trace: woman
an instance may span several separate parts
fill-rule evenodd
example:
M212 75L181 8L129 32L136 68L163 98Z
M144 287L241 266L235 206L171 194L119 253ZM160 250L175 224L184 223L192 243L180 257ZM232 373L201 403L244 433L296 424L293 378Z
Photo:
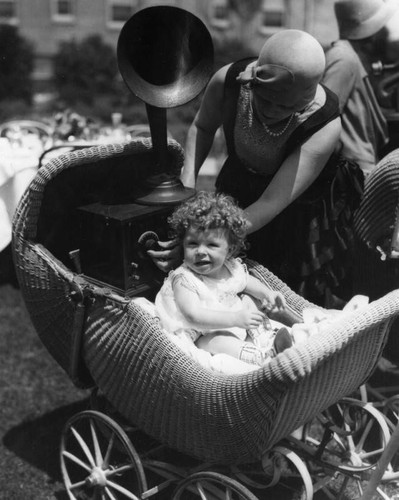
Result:
M249 249L248 256L265 265L298 292L325 305L325 294L339 282L333 266L334 236L330 230L324 236L322 224L328 225L327 195L337 168L337 160L331 158L341 132L336 96L319 84L325 68L323 47L310 35L298 30L287 30L276 34L266 41L256 61L252 59L225 66L215 73L206 90L200 108L188 133L186 148L186 158L181 177L184 186L194 187L198 173L210 150L217 129L223 125L228 153L228 157L217 179L216 190L232 195L245 210L249 223Z
M379 61L386 63L396 63L399 55L399 4L394 0L340 0L333 3L340 36L339 40L332 43L326 54L326 68L322 82L337 95L342 118L341 148L343 155L357 163L366 178L375 168L378 162L393 145L387 146L389 140L388 125L377 98L378 80L372 85L372 63ZM392 107L392 103L385 102L386 107Z

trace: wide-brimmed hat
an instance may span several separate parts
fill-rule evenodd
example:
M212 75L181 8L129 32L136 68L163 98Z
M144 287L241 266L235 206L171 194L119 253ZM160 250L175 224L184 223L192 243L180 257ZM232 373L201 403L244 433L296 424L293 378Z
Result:
M338 24L340 38L352 40L357 40L367 38L378 32L387 22L391 16L398 8L398 0L337 0L334 5L335 13Z
M398 215L399 207L399 149L395 149L383 158L372 172L366 178L362 200L358 209L355 213L354 220L354 227L357 238L362 242L371 250L380 254L384 260L394 257L398 259L399 251L399 243L398 239L399 225Z

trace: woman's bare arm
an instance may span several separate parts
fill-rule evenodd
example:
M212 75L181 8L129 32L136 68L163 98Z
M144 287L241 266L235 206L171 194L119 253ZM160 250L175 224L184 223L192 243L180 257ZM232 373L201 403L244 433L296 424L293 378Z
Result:
M210 81L206 89L199 109L193 122L188 131L185 147L185 161L181 176L182 183L187 187L195 187L196 180L201 167L206 159L212 146L217 129L222 125L222 111L224 87L224 83L227 70L229 66L225 66L216 72Z
M286 158L270 183L258 200L244 210L250 222L249 233L253 232L265 226L304 192L318 177L333 152L341 132L341 124L340 119L336 118L317 132Z

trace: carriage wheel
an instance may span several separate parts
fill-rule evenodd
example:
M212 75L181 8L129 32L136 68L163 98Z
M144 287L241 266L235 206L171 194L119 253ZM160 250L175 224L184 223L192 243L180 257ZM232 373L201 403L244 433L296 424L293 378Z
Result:
M62 476L70 500L112 500L119 498L134 500L138 500L147 488L147 484L142 464L140 459L124 430L113 420L107 416L97 411L84 411L72 417L66 424L62 434L60 454Z
M341 482L334 480L335 488L339 487L339 494L338 499L350 483L355 483L360 497L363 493L362 483L376 465L383 452L390 437L389 427L384 416L371 404L355 399L345 398L324 412L312 424L312 428L319 436L313 437L309 434L305 436L306 442L320 450L316 454L326 466L328 472L328 463L332 466L330 471L340 472Z
M312 479L305 463L295 452L284 446L275 446L271 451L264 455L262 462L262 466L266 474L271 476L270 486L275 486L285 491L284 498L287 498L287 490L292 492L290 497L296 500L313 500L313 488Z
M247 464L232 467L232 471L237 479L242 483L254 490L264 490L272 488L270 492L267 496L273 498L280 498L296 500L311 500L313 497L313 489L312 480L306 465L300 457L293 451L284 446L275 446L273 449L265 453L260 464ZM266 494L262 492L262 498Z
M382 405L382 410L381 410L385 417L391 433L393 433L396 427L399 423L399 395L395 395L385 399ZM399 459L398 454L395 454L392 460L392 464L389 465L383 476L381 480L382 482L386 482L397 481L399 478Z
M203 471L195 473L182 480L178 485L172 497L172 500L193 500L197 499L206 500L258 500L258 498L244 486L237 481L220 473Z

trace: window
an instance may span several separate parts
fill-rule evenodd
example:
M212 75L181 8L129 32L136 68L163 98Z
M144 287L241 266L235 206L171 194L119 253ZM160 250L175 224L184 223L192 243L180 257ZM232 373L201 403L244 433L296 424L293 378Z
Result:
M270 33L285 27L286 19L286 9L285 0L264 0L262 6L262 16L261 31L264 33Z
M128 6L120 5L114 5L112 8L112 20L118 22L123 22L130 18L132 14L132 8Z
M16 21L17 17L16 8L16 4L15 0L0 0L0 21L3 22L8 23L12 23Z
M228 0L213 0L210 4L210 21L212 26L218 28L227 28L230 22L229 17Z
M58 22L70 22L74 20L75 16L75 0L52 0L51 10L52 14L52 20Z
M107 23L109 27L113 27L119 29L133 14L137 9L137 0L108 0L108 12Z

